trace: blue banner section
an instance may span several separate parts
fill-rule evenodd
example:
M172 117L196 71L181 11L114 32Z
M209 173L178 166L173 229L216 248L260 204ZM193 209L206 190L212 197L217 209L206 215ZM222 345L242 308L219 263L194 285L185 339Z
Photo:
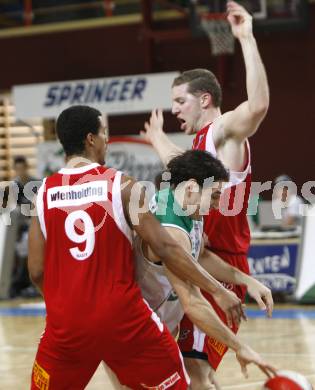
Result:
M33 308L31 304L30 307L0 307L0 316L7 317L43 317L47 314L45 308L35 307ZM275 319L310 319L315 320L315 310L310 309L298 308L291 309L275 309L272 318ZM266 312L255 308L247 308L246 313L249 318L266 318ZM267 320L270 321L270 319Z
M251 275L253 276L267 286L274 292L280 292L293 293L296 283L296 269L298 244L279 245L267 244L262 244L260 245L252 245L249 250L248 259Z

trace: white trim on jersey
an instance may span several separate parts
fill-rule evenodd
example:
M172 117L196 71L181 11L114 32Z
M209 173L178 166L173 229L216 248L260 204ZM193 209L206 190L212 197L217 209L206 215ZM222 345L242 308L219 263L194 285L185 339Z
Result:
M113 182L112 193L112 203L114 218L114 220L119 229L126 237L129 241L132 246L133 242L132 237L132 231L129 226L126 220L124 213L121 196L121 180L122 172L117 171Z
M189 376L186 370L183 357L181 352L179 348L178 346L178 349L179 355L181 362L185 378L186 381L188 386L190 385L191 381Z
M60 174L64 174L68 175L85 173L86 172L90 170L100 166L100 164L96 163L92 163L84 166L71 168L62 168L57 172Z
M205 333L200 330L197 326L193 325L194 326L193 337L194 338L193 349L199 352L203 352L205 337L206 336Z
M44 194L44 190L46 182L46 178L44 178L42 184L39 189L38 192L36 200L36 203L37 213L41 229L42 232L45 239L47 238L47 234L44 216L44 203L43 198Z
M183 228L177 225L169 223L161 223L161 225L165 227L169 227L181 230L182 231L187 235L189 239L191 244L192 244L191 242L191 238L189 233Z
M145 303L151 312L151 318L153 321L157 326L160 332L163 333L164 329L164 325L161 321L159 317L152 309L147 301L143 298L144 303Z
M210 152L213 156L213 157L217 157L217 152L214 144L213 137L213 124L212 122L209 126L209 127L206 134L206 151Z
M244 182L248 174L251 173L251 164L250 145L248 139L246 139L246 145L248 161L247 165L243 171L239 172L230 170L230 178L229 182L223 187L226 189ZM214 144L213 137L213 122L209 127L207 132L206 135L206 151L210 152L214 157L217 157L217 152Z
M246 139L246 145L248 161L246 168L242 171L241 172L235 171L230 170L230 180L231 186L234 186L239 184L245 181L248 174L251 173L251 164L250 145L248 139Z

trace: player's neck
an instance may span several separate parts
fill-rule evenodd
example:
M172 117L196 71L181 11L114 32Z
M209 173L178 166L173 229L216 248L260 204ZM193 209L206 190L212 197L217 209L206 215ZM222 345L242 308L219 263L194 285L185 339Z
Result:
M200 118L197 124L197 128L196 130L198 131L209 125L211 123L216 119L221 116L221 112L220 108L216 107L212 107L205 110L201 113L201 114Z
M186 193L185 188L178 188L177 186L176 190L172 189L175 201L180 208L182 213L183 211L185 216L186 215L195 220L200 220L201 218L199 214L198 209L195 204L191 204L187 201L185 193Z
M85 155L72 155L66 157L66 167L69 168L77 168L95 163L99 163L93 157Z

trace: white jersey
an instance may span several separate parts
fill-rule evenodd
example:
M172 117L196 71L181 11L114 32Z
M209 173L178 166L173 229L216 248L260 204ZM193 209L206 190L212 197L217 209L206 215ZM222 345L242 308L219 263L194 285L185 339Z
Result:
M142 242L140 238L136 236L134 247L136 263L136 278L144 298L153 310L158 314L160 318L168 327L172 333L180 322L184 314L182 307L177 296L165 274L162 264L158 263L154 263L145 258L142 249ZM175 211L181 210L179 205L175 202L173 192L167 189L157 193L152 200L150 206L151 210L164 227L173 227L184 232L189 236L192 248L192 256L197 260L199 256L202 238L203 228L203 221L194 220L188 216L177 214L184 214Z

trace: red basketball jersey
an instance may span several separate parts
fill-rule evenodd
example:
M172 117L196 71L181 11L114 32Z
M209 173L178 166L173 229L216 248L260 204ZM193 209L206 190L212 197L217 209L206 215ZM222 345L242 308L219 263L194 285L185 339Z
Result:
M115 339L120 343L128 341L152 313L150 309L144 305L140 290L135 282L135 274L132 250L132 233L125 219L122 203L120 186L122 173L96 164L92 164L81 168L63 169L45 180L39 191L37 201L38 216L43 234L46 239L45 254L44 283L43 289L47 312L46 332L53 343L69 351L98 349L97 343L105 340L112 340L108 348L115 347Z
M204 230L208 237L210 248L216 252L224 252L232 254L247 254L250 242L250 232L247 217L247 212L251 183L251 172L249 143L247 141L247 160L245 168L243 172L236 172L230 171L230 185L224 192L220 201L220 210L216 210L212 209L209 214L204 219ZM212 123L198 132L193 142L193 149L206 150L216 157L217 153L214 145L212 131Z

